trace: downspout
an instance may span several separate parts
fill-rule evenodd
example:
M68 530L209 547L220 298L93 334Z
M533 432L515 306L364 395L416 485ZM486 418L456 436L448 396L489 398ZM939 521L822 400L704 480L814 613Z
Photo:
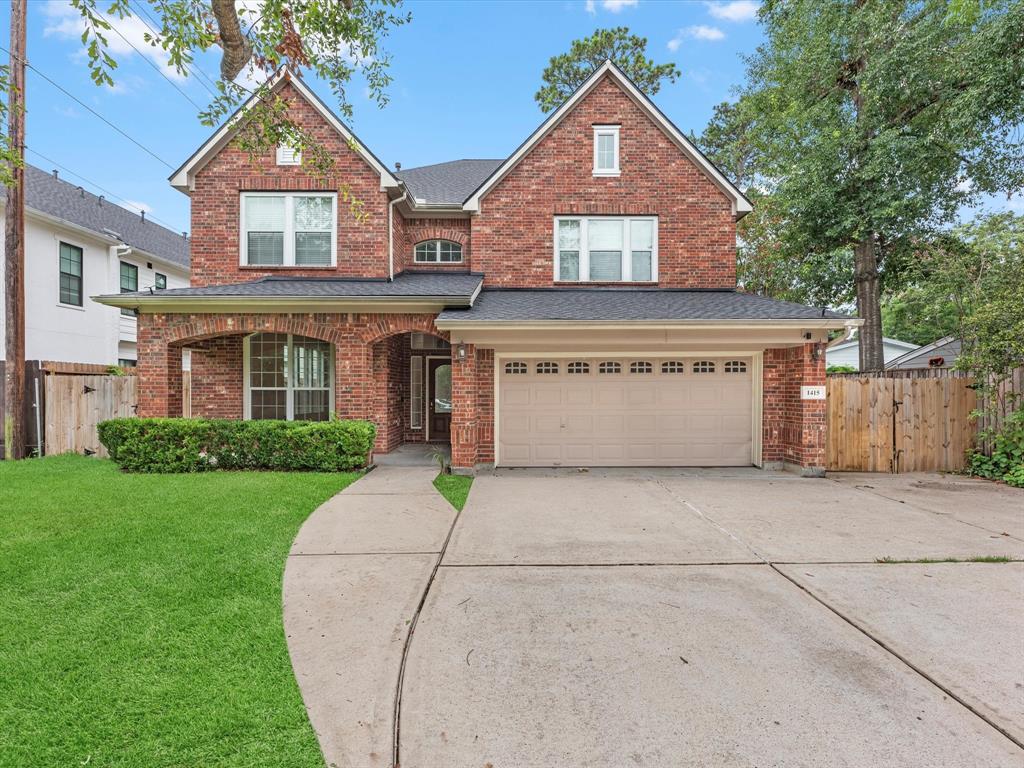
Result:
M393 230L394 206L399 203L407 199L408 193L407 188L403 185L403 192L401 196L389 202L388 211L388 235L389 239L388 246L389 270L389 281L393 281L394 277L394 263Z

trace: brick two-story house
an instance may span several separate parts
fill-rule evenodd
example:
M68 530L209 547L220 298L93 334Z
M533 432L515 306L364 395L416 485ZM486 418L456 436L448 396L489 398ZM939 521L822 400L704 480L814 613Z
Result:
M334 153L337 168L327 180L314 174L285 146L255 163L234 143L231 123L216 133L170 179L192 199L192 288L99 297L99 301L139 312L140 415L246 418L324 419L333 416L371 419L379 428L376 451L387 452L406 442L450 442L454 466L783 465L816 474L824 466L824 400L824 344L828 331L855 322L830 312L736 291L736 221L751 209L749 202L616 66L606 62L506 160L465 160L392 172L297 78L281 72L272 85L289 103L292 117ZM343 198L346 189L362 203L366 218L357 221ZM183 393L183 364L191 382Z

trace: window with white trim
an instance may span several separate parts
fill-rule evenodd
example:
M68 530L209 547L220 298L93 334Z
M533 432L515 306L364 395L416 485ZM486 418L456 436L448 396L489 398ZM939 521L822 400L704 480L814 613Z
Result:
M555 224L554 280L565 282L653 282L657 280L657 217L556 217Z
M410 429L417 430L422 429L424 413L423 388L423 356L410 356Z
M432 240L419 243L414 248L414 262L419 263L461 263L463 260L461 244L446 240Z
M593 176L620 176L619 151L619 145L620 125L615 125L593 125L594 136L593 159Z
M334 266L336 262L336 228L337 224L336 195L332 193L274 193L253 192L241 194L241 264L253 266Z
M254 419L269 419L323 421L330 419L333 408L333 385L332 344L315 339L287 334L257 333L245 339L246 381L246 417Z

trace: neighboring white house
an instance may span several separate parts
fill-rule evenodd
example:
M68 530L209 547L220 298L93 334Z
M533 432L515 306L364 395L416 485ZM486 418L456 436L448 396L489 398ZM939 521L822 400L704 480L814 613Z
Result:
M961 351L962 344L961 339L951 335L942 338L930 344L925 345L890 361L886 360L886 369L952 368L956 363Z
M826 367L835 366L852 366L855 370L859 370L859 338L854 338L843 341L835 342L826 349ZM889 338L883 338L883 354L884 362L888 363L892 360L918 348L917 345Z
M91 301L90 296L137 290L184 287L189 286L189 242L185 234L172 231L59 178L56 171L51 173L26 165L25 268L26 359L131 366L137 361L135 315ZM3 282L0 278L0 330L4 330ZM3 197L0 193L0 212L3 208ZM0 257L0 277L4 264Z

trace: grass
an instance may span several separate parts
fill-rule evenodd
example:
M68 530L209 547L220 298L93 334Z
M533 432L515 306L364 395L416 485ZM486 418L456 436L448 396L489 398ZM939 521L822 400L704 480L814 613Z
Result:
M1006 563L1011 562L1011 558L1007 556L989 555L983 555L964 558L958 558L954 557L942 558L900 559L888 557L879 558L875 560L876 563L891 564L905 564L909 563L918 564L955 563Z
M322 757L292 673L282 624L281 583L287 551L301 523L323 501L357 478L357 474L213 473L194 475L126 475L110 462L69 455L0 465L0 722L0 766L178 767L195 766L323 766Z
M434 485L441 495L445 497L454 508L461 511L465 504L474 478L465 476L440 474L434 479Z

